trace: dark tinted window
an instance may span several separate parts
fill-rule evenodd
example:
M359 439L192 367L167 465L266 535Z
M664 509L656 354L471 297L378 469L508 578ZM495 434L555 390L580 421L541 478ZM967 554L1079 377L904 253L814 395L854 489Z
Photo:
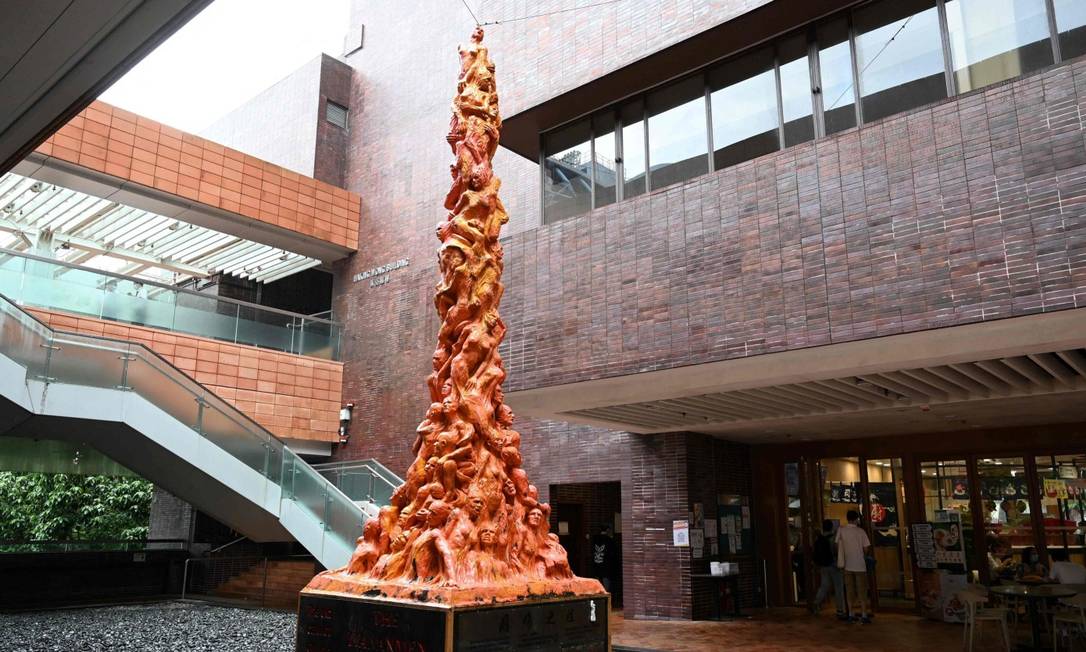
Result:
M816 35L819 48L819 68L822 94L823 114L826 134L831 134L856 126L855 101L855 91L847 21L843 16L819 26Z
M703 78L698 76L667 87L648 96L647 102L649 143L650 185L654 189L685 180L708 172L706 114L704 94L705 90Z
M544 222L549 223L568 217L587 212L591 209L591 173L590 124L585 120L548 134L543 141L546 155L544 166Z
M1020 75L1053 64L1053 55L1044 0L950 0L945 3L954 74L958 92L965 92Z
M946 83L939 23L934 0L884 0L857 10L853 15L856 32L857 63L860 73L863 116L865 121L872 121L941 99L946 97Z
M617 198L617 188L615 120L613 113L607 112L596 116L593 120L594 136L594 163L595 207L600 207L615 202Z
M804 33L783 40L778 47L778 54L782 109L784 124L784 146L788 147L814 138L813 101L807 38Z
M718 170L776 150L780 148L778 105L772 51L762 50L723 64L709 73L713 130L714 166Z
M1055 16L1062 58L1066 60L1086 54L1086 3L1082 0L1054 0Z

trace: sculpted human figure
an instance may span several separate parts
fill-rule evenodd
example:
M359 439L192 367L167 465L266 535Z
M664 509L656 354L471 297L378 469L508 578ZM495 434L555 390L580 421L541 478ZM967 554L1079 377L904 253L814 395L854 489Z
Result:
M447 213L433 231L441 243L438 255L440 274L433 299L441 323L426 382L429 404L410 447L415 459L390 501L363 529L349 564L342 571L352 579L391 596L390 587L419 587L420 592L472 588L475 600L509 594L501 585L544 586L543 591L561 594L570 591L572 577L565 552L549 529L550 506L541 502L522 465L521 436L513 427L514 418L501 388L507 373L499 350L507 329L500 316L504 255L499 236L509 217L499 197L501 183L492 166L501 131L495 73L487 48L482 45L483 31L477 27L469 44L459 49L460 71L446 140L452 152L451 183L444 204ZM588 580L572 580L582 583L583 593L602 593L602 587Z

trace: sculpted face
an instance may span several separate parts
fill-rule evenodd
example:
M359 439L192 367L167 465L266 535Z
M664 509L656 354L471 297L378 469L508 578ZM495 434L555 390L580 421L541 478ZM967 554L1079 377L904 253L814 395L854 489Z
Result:
M504 483L503 488L504 493L508 496L515 496L516 492L516 488L512 480L507 479Z
M494 529L488 527L483 529L480 533L480 541L485 545L493 545L496 540L496 533Z
M537 527L541 524L542 518L542 512L539 508L534 508L530 510L527 516L527 523L533 527Z
M478 496L472 496L469 501L468 506L473 517L478 517L482 511L485 505L483 499Z

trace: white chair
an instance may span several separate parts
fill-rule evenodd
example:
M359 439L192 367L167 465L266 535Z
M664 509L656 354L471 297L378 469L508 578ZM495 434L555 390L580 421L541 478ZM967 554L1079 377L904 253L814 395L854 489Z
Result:
M968 588L957 594L959 599L966 605L966 617L965 628L963 632L963 647L970 652L974 649L974 639L978 625L987 622L998 622L1006 651L1011 652L1011 643L1007 626L1007 611L1002 608L990 608L986 609L981 606L987 600L987 596L983 594L983 588L972 589Z
M1070 630L1070 639L1077 633L1086 633L1086 595L1080 594L1071 598L1059 601L1069 610L1055 612L1053 616L1053 648L1054 652L1058 651L1061 634L1061 630L1065 631ZM1068 650L1073 647L1070 640Z

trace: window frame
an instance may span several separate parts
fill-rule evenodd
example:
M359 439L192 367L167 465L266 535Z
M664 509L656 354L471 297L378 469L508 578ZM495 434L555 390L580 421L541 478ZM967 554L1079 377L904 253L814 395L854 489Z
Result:
M817 27L827 22L842 19L846 20L854 99L855 125L852 129L864 127L862 71L858 64L854 13L858 9L889 0L865 0L785 32L768 41L753 44L718 60L709 62L681 76L642 90L597 110L591 111L539 133L540 200L539 225L546 225L587 214L600 208L596 204L596 186L595 117L608 112L613 113L615 148L615 200L607 205L617 204L626 200L625 155L623 107L639 101L641 108L642 139L644 147L644 191L636 195L650 195L672 185L655 188L652 184L652 161L650 155L648 98L651 94L700 76L702 80L708 169L692 179L719 171L715 165L710 78L709 71L726 65L760 48L772 47L778 119L778 152L827 137ZM546 136L580 120L588 120L590 133L590 207L588 211L548 222L545 215ZM801 34L806 38L813 123L813 140L785 146L783 94L780 71L780 43ZM962 95L955 80L945 0L935 0L940 37L947 97L942 101ZM1053 57L1053 64L995 83L1002 83L1066 63L1061 54L1054 4L1054 0L1044 0L1049 36ZM982 91L986 86L966 92ZM687 179L675 184L691 181Z

